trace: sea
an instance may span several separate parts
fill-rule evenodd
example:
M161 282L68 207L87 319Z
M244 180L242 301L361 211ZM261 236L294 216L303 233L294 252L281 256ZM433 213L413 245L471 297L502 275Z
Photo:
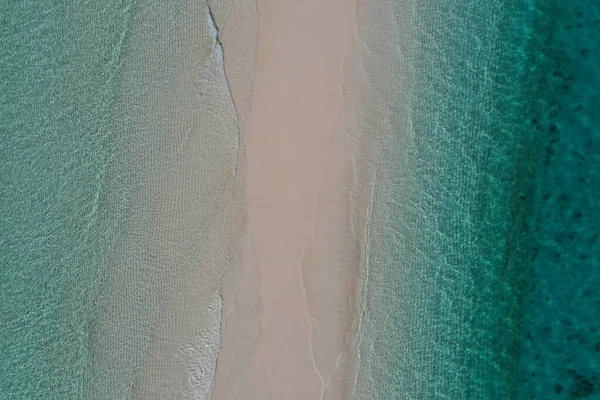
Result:
M432 399L600 399L600 70L600 2L596 0L414 0L381 2L389 30L362 38L370 57L390 47L380 80L376 62L366 67L381 101L379 128L368 132L383 145L374 162L372 199L367 207L366 243L359 308L357 369L352 388L353 400ZM234 274L244 229L243 175L239 166L240 126L225 74L215 17L204 1L107 0L103 1L5 0L0 3L0 399L203 399L209 396L219 345L223 298L220 290Z
M223 54L214 17L204 1L180 0L169 2L122 0L90 1L1 1L0 7L0 399L204 399L209 395L220 339L220 323L223 307L221 288L233 271L244 228L242 174L238 174L239 124L223 69Z
M357 375L353 388L353 399L600 399L600 242L600 2L583 0L469 1L439 0L393 2L386 15L394 29L382 29L377 41L391 41L396 50L394 61L371 71L373 75L388 73L388 80L377 88L386 100L384 114L387 122L380 131L383 143L369 215L366 257L361 294ZM366 37L366 49L382 46ZM365 10L378 5L365 2Z

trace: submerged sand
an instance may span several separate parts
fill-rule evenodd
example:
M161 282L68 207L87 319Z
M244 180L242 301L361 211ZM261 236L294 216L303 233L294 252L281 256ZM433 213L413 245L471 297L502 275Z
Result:
M125 210L110 234L115 234L115 248L110 250L105 282L90 340L93 359L90 382L84 397L114 399L203 399L210 395L221 337L221 321L231 298L225 289L239 274L239 255L245 231L243 164L238 162L241 147L237 108L232 96L224 69L224 54L219 39L218 15L212 16L206 3L193 0L184 0L176 4L141 2L133 12L121 70L114 79L120 79L119 111L115 123L125 139L119 145L117 166L108 175L109 194L100 201L111 202L109 210Z
M358 283L361 271L368 193L368 185L363 184L368 168L357 153L363 145L354 124L352 99L344 85L356 42L354 2L345 0L319 0L293 1L257 0L258 42L252 96L243 134L247 180L247 233L242 254L242 274L233 306L225 312L222 341L212 395L214 399L348 399L354 373ZM224 44L227 71L227 51L235 53L236 41ZM360 65L355 58L355 68L360 72Z

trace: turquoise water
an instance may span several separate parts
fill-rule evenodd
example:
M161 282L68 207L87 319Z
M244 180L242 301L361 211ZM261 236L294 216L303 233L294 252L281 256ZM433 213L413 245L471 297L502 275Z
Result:
M118 0L97 2L4 1L0 13L0 206L0 399L57 399L190 398L203 395L212 378L222 304L217 293L237 255L243 223L239 174L236 170L239 144L238 122L223 71L223 53L215 41L216 29L204 2L188 1L168 2Z
M403 399L506 399L598 397L598 335L597 331L598 243L597 225L598 120L593 110L598 108L598 40L592 32L598 32L598 5L561 2L439 1L397 6L397 79L401 79L401 100L388 103L392 122L383 162L379 164L369 232L369 249L361 333L359 375L355 398Z
M1 140L0 233L0 399L62 399L79 398L90 362L90 336L94 325L95 305L105 272L106 254L114 244L118 230L112 225L119 221L121 209L110 209L102 195L106 192L107 167L115 153L120 139L110 120L115 97L115 74L119 67L123 42L128 30L127 4L123 2L106 2L85 4L49 1L3 2L0 14L0 136Z
M600 162L599 123L600 7L595 1L457 2L443 0L403 6L391 14L398 19L396 77L404 82L402 98L385 111L395 129L387 133L387 152L379 165L369 233L369 260L360 348L362 372L356 389L357 399L497 399L600 398L599 270ZM234 139L219 132L207 137L192 134L214 124L202 112L202 67L212 44L209 39L175 52L190 37L206 37L209 26L196 23L206 10L181 0L179 11L165 5L124 0L99 2L7 1L0 10L0 216L0 399L147 398L143 394L161 392L151 384L177 363L164 356L156 326L172 334L160 316L186 303L191 306L177 321L183 344L204 327L181 323L210 303L194 289L219 274L186 268L191 262L201 266L202 255L213 254L210 265L227 265L227 249L198 245L235 222L214 220L211 215L230 215L224 199L232 197L230 166L235 164ZM235 114L230 104L223 102L221 115ZM185 94L178 98L168 88L175 86ZM179 296L173 288L185 288Z

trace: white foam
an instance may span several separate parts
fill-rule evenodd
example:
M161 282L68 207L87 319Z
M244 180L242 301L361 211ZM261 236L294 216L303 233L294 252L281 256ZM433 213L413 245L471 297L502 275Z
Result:
M194 360L190 368L188 379L188 387L191 393L191 398L195 400L203 400L210 397L210 393L214 379L217 359L220 347L221 337L222 300L219 295L210 305L201 318L204 323L204 327L200 331L196 338L196 341L183 350L188 359Z

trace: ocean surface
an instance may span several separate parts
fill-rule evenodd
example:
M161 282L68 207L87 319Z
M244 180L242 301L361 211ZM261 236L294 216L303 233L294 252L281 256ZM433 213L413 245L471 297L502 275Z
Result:
M385 32L397 49L392 75L397 84L385 112L388 120L383 157L378 165L374 198L370 213L367 261L363 281L358 370L354 399L541 399L600 398L600 290L600 246L599 241L600 199L600 4L596 1L442 1L397 3L389 16L395 20L396 32ZM380 93L389 93L390 88L381 86Z
M238 172L239 125L223 70L223 52L216 39L218 30L205 2L183 0L172 2L120 0L67 2L43 1L4 1L0 11L0 399L167 399L204 398L210 388L218 348L222 302L220 290L235 263L244 225L241 178Z
M204 399L209 393L220 339L219 328L224 305L221 291L234 271L244 227L243 176L238 169L239 125L224 71L217 26L204 2L185 0L167 3L126 0L79 2L4 1L0 15L0 399ZM385 32L394 47L386 72L394 83L374 79L385 105L381 134L384 152L376 164L373 200L369 207L367 258L363 278L357 377L353 399L600 399L600 129L600 2L592 0L462 1L440 0L427 2L387 2L395 31ZM380 51L373 35L363 39Z

